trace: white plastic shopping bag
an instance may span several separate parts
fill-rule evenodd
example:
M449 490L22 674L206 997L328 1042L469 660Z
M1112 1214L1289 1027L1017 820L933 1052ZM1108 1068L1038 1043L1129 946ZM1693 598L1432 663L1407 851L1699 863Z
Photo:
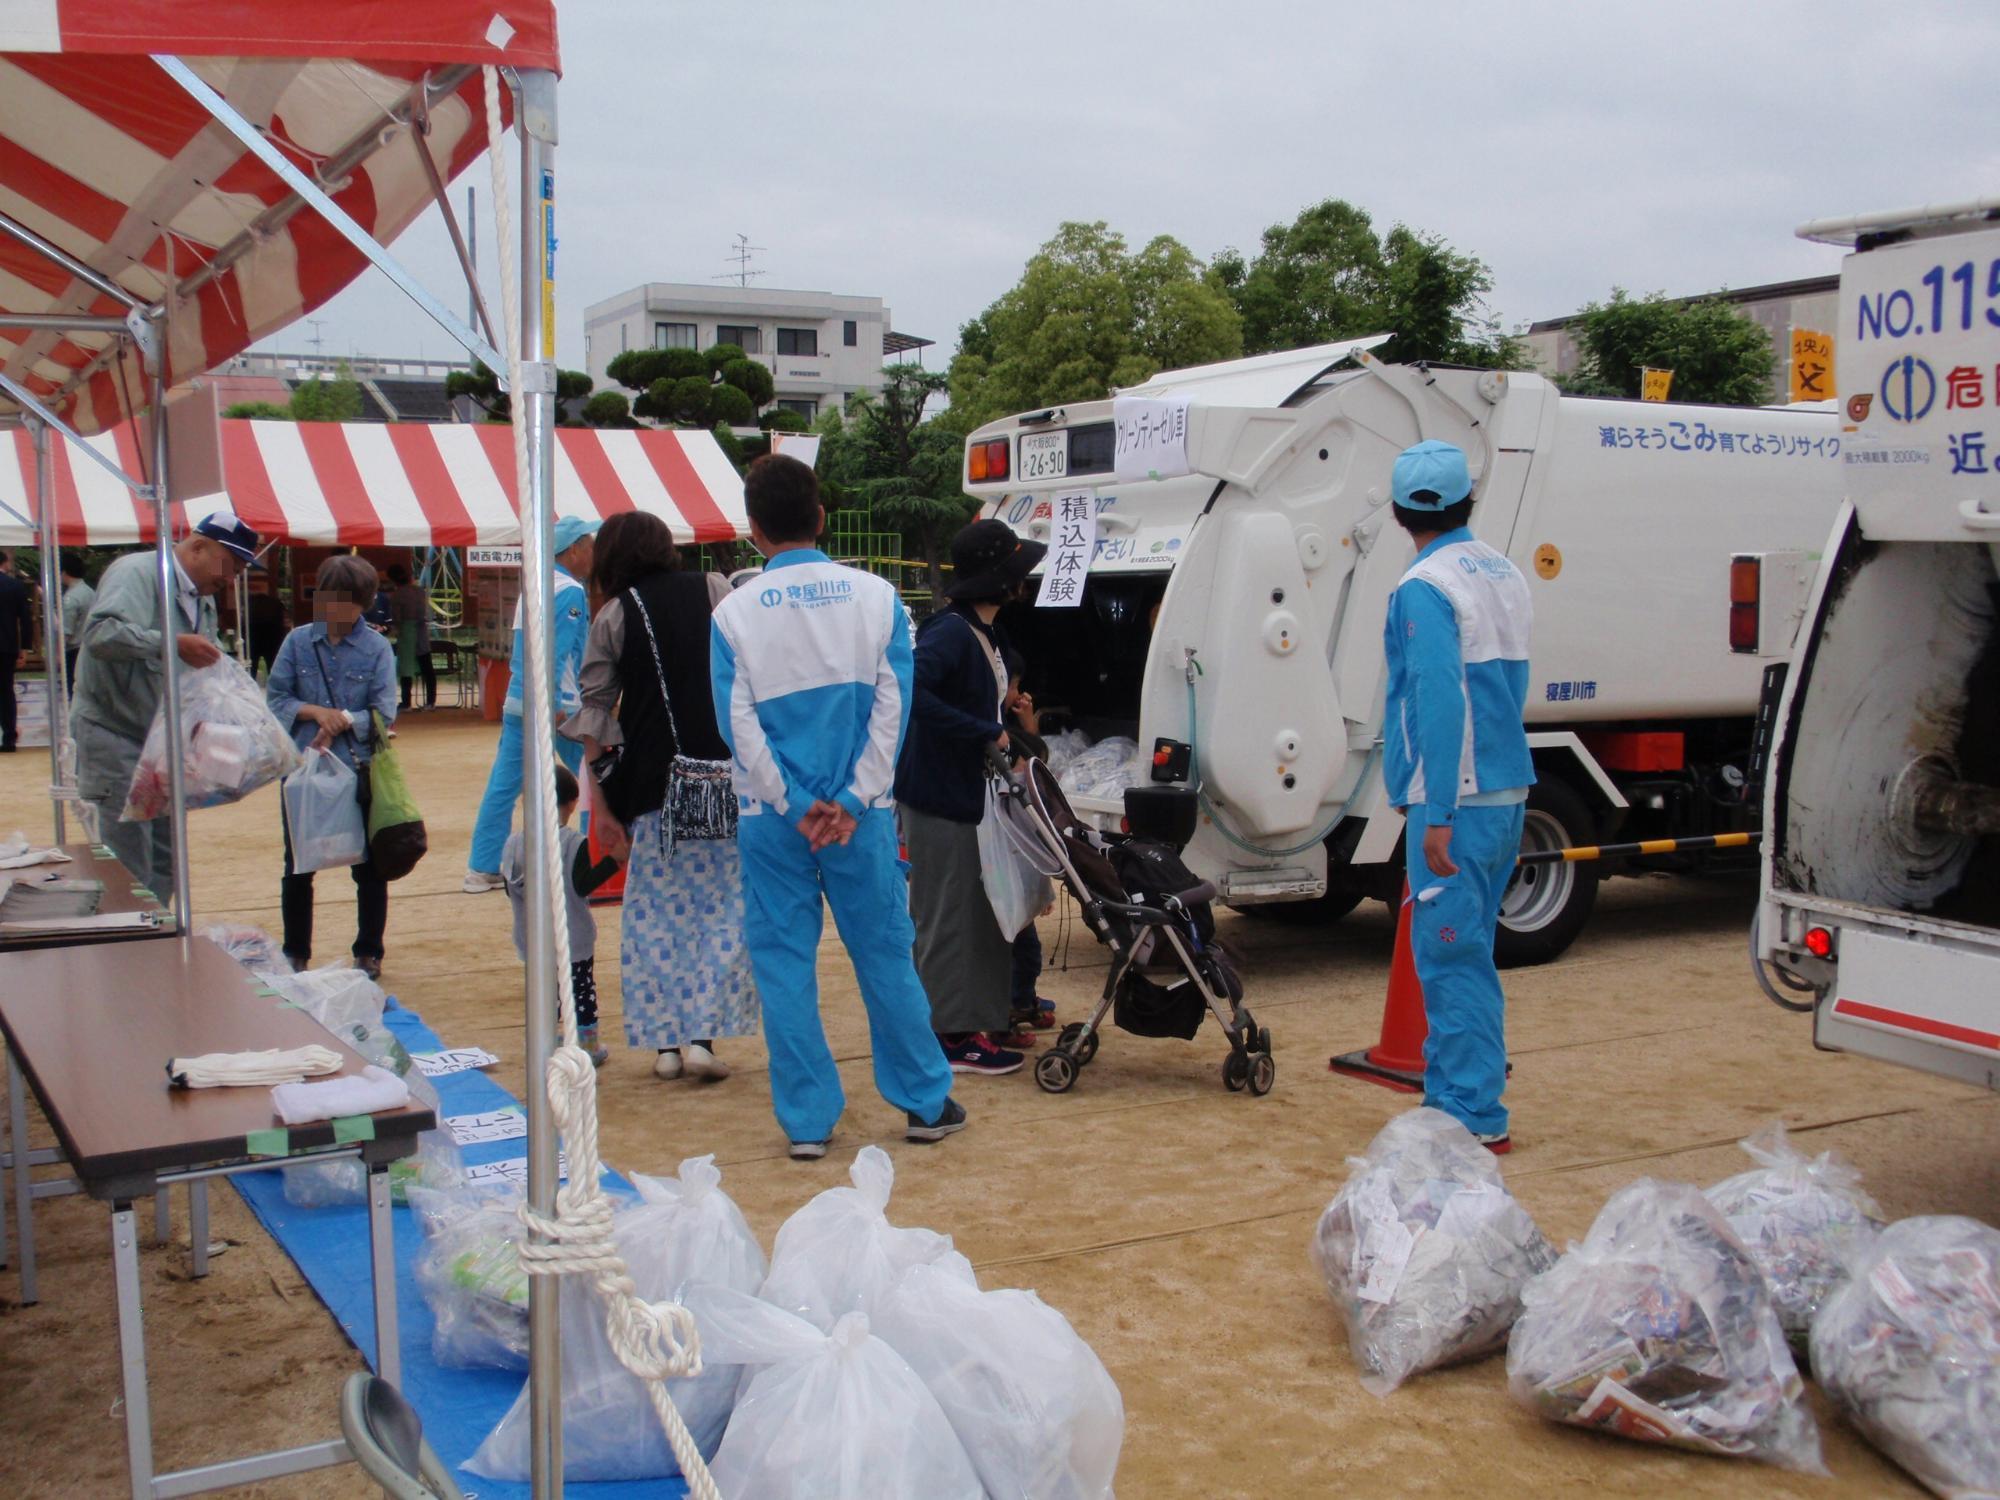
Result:
M276 719L252 676L231 657L225 656L206 667L185 669L180 675L186 806L192 810L231 803L295 770L301 757L285 727ZM171 806L164 702L154 716L121 815L121 821L148 820L166 815Z
M358 801L358 780L355 773L328 750L309 753L303 765L284 778L282 789L292 848L294 872L303 873L358 864L367 857L366 817Z
M1023 824L1014 804L988 784L986 810L977 830L983 884L1003 937L1010 942L1055 899L1049 872L1043 866L1054 862L1041 852L1035 833Z
M846 1312L872 1313L877 1300L909 1266L937 1259L952 1249L950 1239L927 1230L898 1228L888 1223L885 1212L894 1181L894 1166L886 1153L873 1145L861 1149L850 1169L851 1186L826 1189L793 1214L781 1228L774 1243L770 1272L759 1295L826 1331Z

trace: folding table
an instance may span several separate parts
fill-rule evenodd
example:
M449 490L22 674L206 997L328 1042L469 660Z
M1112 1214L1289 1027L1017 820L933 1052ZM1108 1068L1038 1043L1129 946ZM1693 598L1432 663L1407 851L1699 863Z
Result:
M275 1000L217 946L203 938L153 939L0 955L0 1033L53 1127L81 1190L109 1205L131 1488L135 1500L187 1495L345 1462L350 1454L340 1438L160 1475L154 1475L134 1204L171 1184L283 1167L289 1161L359 1157L366 1167L379 1374L394 1384L400 1377L388 1166L415 1151L417 1134L436 1125L432 1110L414 1105L349 1120L281 1128L266 1088L172 1089L164 1065L173 1057L320 1044L342 1053L342 1076L360 1072L367 1062L305 1014Z

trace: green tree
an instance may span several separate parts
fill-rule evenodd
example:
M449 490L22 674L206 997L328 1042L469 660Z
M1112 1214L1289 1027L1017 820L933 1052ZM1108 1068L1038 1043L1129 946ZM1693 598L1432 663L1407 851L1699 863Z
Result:
M348 422L360 420L365 408L361 386L353 379L348 363L342 361L337 364L335 378L330 381L316 377L295 387L290 398L290 414L294 420L302 422Z
M725 362L719 372L721 381L743 392L752 404L753 412L771 402L775 395L775 381L771 369L760 362L742 357Z
M734 426L750 426L756 422L756 409L752 398L735 384L725 382L710 386L708 396L708 413L713 422Z
M1201 261L1171 237L1157 237L1135 256L1106 224L1068 222L1027 263L1020 282L963 327L948 379L955 425L962 432L1007 413L1044 405L1104 398L1113 387L1139 384L1159 370L1232 358L1242 350L1240 320L1225 291L1208 279Z
M615 391L606 390L597 392L589 397L582 409L582 418L586 425L603 428L622 428L632 426L629 402L623 394Z
M697 350L682 348L660 349L650 348L626 351L614 357L606 366L607 377L633 391L644 391L660 378L673 379L708 374L708 363Z
M226 418L268 420L294 420L291 407L260 401L234 403L223 409L222 416Z
M831 456L830 464L853 476L847 488L858 502L867 505L876 521L901 531L922 557L933 597L940 595L943 585L942 562L946 544L977 507L961 488L962 433L955 425L925 418L926 405L948 386L946 375L903 362L887 367L881 396L857 403L840 437L851 451Z
M801 414L790 409L774 407L762 414L757 423L766 431L791 432L806 432L812 424Z
M1576 371L1560 383L1569 394L1639 396L1642 366L1674 371L1671 393L1674 400L1751 406L1771 400L1775 355L1767 330L1729 304L1713 299L1671 301L1659 292L1637 300L1614 288L1610 302L1586 306L1570 326L1581 353Z
M739 345L732 343L719 343L702 352L702 358L711 374L719 377L728 363L746 358L746 351Z
M449 398L467 397L485 412L490 422L511 423L511 399L500 387L498 376L481 362L475 362L471 371L451 371L446 378L446 393ZM557 399L558 421L563 422L563 403L577 402L591 394L595 382L584 372L558 369L557 374Z
M775 395L773 374L765 364L748 358L737 344L719 344L700 352L689 349L656 349L625 351L607 363L606 375L637 394L631 405L632 415L670 424L709 427L720 423L743 426L756 420L758 411Z

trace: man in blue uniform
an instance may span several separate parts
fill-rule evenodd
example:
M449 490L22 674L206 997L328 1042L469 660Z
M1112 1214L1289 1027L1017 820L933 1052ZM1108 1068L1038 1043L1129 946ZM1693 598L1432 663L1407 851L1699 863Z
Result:
M1504 999L1492 951L1499 909L1519 848L1528 789L1535 779L1522 719L1528 680L1532 606L1526 581L1505 556L1475 539L1467 526L1474 501L1465 453L1454 445L1426 440L1399 454L1392 473L1393 514L1417 544L1418 555L1391 597L1385 633L1388 676L1384 755L1388 796L1406 815L1406 864L1412 903L1411 942L1428 1018L1424 1103L1453 1115L1496 1154L1510 1149L1508 1114L1501 1101L1506 1075Z

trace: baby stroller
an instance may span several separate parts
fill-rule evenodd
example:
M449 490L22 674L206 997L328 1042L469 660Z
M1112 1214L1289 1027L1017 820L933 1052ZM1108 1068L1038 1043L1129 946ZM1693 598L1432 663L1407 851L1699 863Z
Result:
M1157 838L1101 834L1076 816L1054 775L1039 759L1028 759L1015 774L996 753L988 758L996 792L995 815L1010 820L1010 838L1038 844L1038 868L1064 883L1096 937L1112 954L1101 999L1088 1021L1068 1023L1035 1065L1036 1082L1047 1093L1066 1092L1097 1053L1106 1012L1118 1028L1140 1036L1194 1038L1205 1014L1213 1013L1231 1045L1221 1071L1227 1089L1265 1095L1276 1077L1269 1030L1258 1027L1243 1000L1243 986L1225 951L1214 942L1213 884L1196 880L1179 858L1179 846Z

